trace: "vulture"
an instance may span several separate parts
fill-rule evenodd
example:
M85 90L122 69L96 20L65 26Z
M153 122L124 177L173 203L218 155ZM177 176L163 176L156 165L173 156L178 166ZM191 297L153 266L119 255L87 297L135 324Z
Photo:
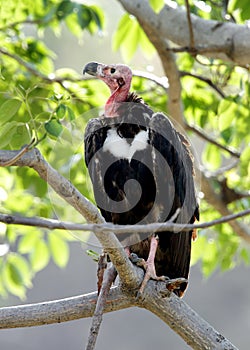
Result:
M86 126L84 140L85 160L93 186L96 203L106 221L115 224L129 225L171 221L176 223L189 224L199 219L199 209L195 192L193 160L187 139L179 132L175 128L167 116L160 112L155 112L134 92L129 92L132 78L132 71L127 65L119 64L113 64L107 65L90 61L84 68L83 74L87 73L103 81L109 87L111 94L104 107L104 113L98 118L91 119ZM187 287L189 271L192 238L196 236L195 231L164 232L130 233L117 235L131 260L137 261L145 270L145 276L139 291L142 293L149 279L163 280L167 279L180 281L172 289L177 296L182 297Z

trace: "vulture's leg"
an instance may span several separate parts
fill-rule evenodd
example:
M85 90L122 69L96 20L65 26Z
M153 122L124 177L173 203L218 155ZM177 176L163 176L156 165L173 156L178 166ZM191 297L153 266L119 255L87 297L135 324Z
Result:
M164 281L166 280L166 276L157 276L156 273L155 268L155 264L154 262L159 240L158 237L152 236L151 240L150 241L150 248L148 258L146 262L144 259L141 259L139 263L136 264L144 267L145 271L145 275L142 283L138 292L138 296L142 295L143 292L149 279Z
M156 273L155 268L155 264L154 262L159 240L158 237L152 236L150 243L150 248L148 258L146 262L144 259L138 257L136 254L132 253L129 256L132 262L136 264L136 265L144 268L145 269L145 273L144 278L137 295L138 297L141 296L149 280L152 279L160 281L165 281L167 290L164 296L168 296L169 291L174 292L179 290L181 285L185 282L187 284L188 280L184 278L179 277L181 278L170 279L166 276L157 276ZM182 294L181 293L177 293L181 298Z

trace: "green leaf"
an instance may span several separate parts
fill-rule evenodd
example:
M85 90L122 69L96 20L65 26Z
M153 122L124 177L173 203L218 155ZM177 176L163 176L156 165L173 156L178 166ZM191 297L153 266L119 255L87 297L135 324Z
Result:
M59 237L59 235L54 232L50 233L49 232L48 239L49 245L52 257L55 263L60 267L65 267L68 261L69 257L69 249L68 245L63 239Z
M17 129L18 123L14 121L13 121L5 124L0 127L0 149L5 147L6 146L11 142L12 138L15 133Z
M67 111L70 122L71 121L75 120L75 114L73 110L69 107L67 107Z
M63 0L58 6L56 12L57 19L61 21L62 20L70 14L72 13L76 5L74 2L67 0Z
M9 272L9 276L11 280L11 282L18 286L19 285L21 286L23 281L22 274L20 270L17 265L9 261L8 266Z
M202 155L202 159L207 168L213 170L218 169L221 164L221 154L217 147L215 145L211 144L208 143Z
M65 127L63 127L63 131L60 136L62 139L68 142L72 145L72 133Z
M31 278L32 277L30 268L27 262L23 257L19 255L14 253L10 253L7 258L5 266L3 275L4 283L6 287L11 293L20 297L20 298L24 298L25 296L26 287L32 287Z
M78 22L78 18L77 13L72 13L72 14L68 16L65 20L65 22L68 28L74 36L80 37L82 34L82 28L81 28L79 23Z
M245 0L236 0L232 2L233 4L233 8L231 4L231 6L233 10L238 10L240 12L240 16L243 21L248 20L249 20L250 16L250 11L249 2Z
M35 246L34 244L33 250L30 255L30 260L32 268L36 273L46 267L49 261L50 257L49 250L47 245L44 240L40 239L38 240L37 240Z
M29 143L31 139L31 136L29 131L27 125L23 124L25 125L21 125L17 126L15 134L12 138L10 142L10 145L12 149L18 149L24 145Z
M222 99L218 107L219 127L220 131L223 131L231 126L234 119L237 114L237 108L238 108L237 104L231 101L224 99Z
M63 130L63 127L61 123L56 118L52 118L49 122L45 123L45 128L48 133L53 136L57 138L58 137L59 137Z
M155 12L158 13L160 12L164 5L164 0L149 0L150 5Z
M81 29L85 29L90 23L92 19L92 15L91 11L87 6L83 5L81 5L77 13L78 22L81 28Z
M244 164L245 162L248 163L250 162L250 144L246 145L247 147L242 151L241 155L241 159Z
M113 37L112 47L114 51L117 51L122 44L125 38L130 26L130 17L127 13L123 15L119 22L118 27Z
M250 251L248 249L244 248L243 247L240 253L241 258L242 258L246 265L249 265L250 263Z
M91 257L95 262L98 262L99 260L99 254L96 252L90 249L86 250L87 255Z
M90 12L91 10L92 21L94 21L97 26L99 31L101 31L103 29L104 17L103 13L100 8L94 5L90 6L89 5Z
M142 28L140 28L139 39L139 43L141 48L146 56L150 59L155 52L156 52L155 48L148 38L146 34L145 33Z
M116 51L120 48L125 61L130 61L135 53L139 45L140 45L144 53L150 58L155 51L154 47L140 26L136 18L130 15L126 14L121 18L119 23L118 28L113 37L113 41L112 46L114 51Z
M137 21L134 17L129 17L129 21L130 23L129 28L126 35L123 40L121 48L122 56L123 56L125 61L128 62L130 61L135 53L139 43L140 31L141 30L139 25Z
M202 259L204 250L205 250L207 243L207 241L205 237L201 235L199 235L198 239L192 244L191 257L191 266L196 264L198 261Z
M202 270L205 277L208 277L215 269L217 265L217 251L216 242L213 240L209 240L207 243L205 250L203 251L203 255Z
M56 114L59 119L62 119L64 116L66 112L66 106L64 104L60 104L57 108L56 110Z
M21 106L22 102L20 100L13 98L15 99L8 100L1 105L0 110L0 124L4 124L13 118L13 117L18 111Z
M31 252L33 250L36 243L39 238L37 235L37 232L33 232L33 231L31 232L26 234L21 237L18 246L18 252L22 254L26 254Z

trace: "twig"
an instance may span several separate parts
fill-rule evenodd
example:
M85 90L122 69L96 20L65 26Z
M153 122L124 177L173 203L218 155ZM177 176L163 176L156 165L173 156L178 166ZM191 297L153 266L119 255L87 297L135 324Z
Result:
M117 275L117 272L113 265L106 271L106 276L102 284L101 290L97 301L95 311L92 320L88 341L86 348L86 350L94 350L96 342L103 316L104 310L109 293L111 286L115 279Z
M218 169L214 171L211 171L207 169L202 165L200 165L200 170L205 173L208 178L212 178L217 179L222 175L236 167L237 167L238 163L239 163L239 159L235 159L235 160L230 163L230 164L223 166Z
M223 98L225 98L226 97L223 91L216 86L217 85L213 83L211 79L195 74L185 71L180 71L180 76L182 77L189 76L200 80L206 83L210 86Z
M97 288L98 294L99 296L100 292L102 286L104 274L107 267L107 254L103 252L99 257L98 261L97 276Z
M188 53L197 55L197 54L216 53L218 53L222 51L222 48L219 46L215 45L211 46L205 45L197 45L192 47L190 46L172 47L166 48L167 51L171 51L175 53L188 52Z
M153 82L157 85L161 87L165 90L168 90L169 86L168 80L165 76L163 77L159 77L152 73L137 70L133 70L133 75L135 76L149 80Z
M227 152L231 154L233 157L240 158L241 153L237 151L231 147L227 146L221 144L211 137L206 133L199 127L194 125L191 125L186 123L186 128L193 131L194 132L202 138L206 140Z
M7 161L3 162L0 161L0 167L5 167L13 165L18 159L19 159L34 146L36 140L33 138L29 144L24 146L13 158Z
M19 25L29 24L33 25L31 24L46 24L50 22L48 21L43 20L45 19L32 19L34 20L28 19L26 19L22 21L17 21L9 24L5 26L0 28L0 31L5 31L5 30L13 28Z
M226 216L231 215L231 213L226 204L224 203L223 198L220 194L216 193L215 192L212 186L211 181L212 180L207 177L206 177L204 173L200 173L202 191L205 193L205 197L208 203L218 211L222 216ZM250 226L244 223L245 222L239 221L234 220L229 222L230 225L233 231L234 232L242 239L247 242L250 243Z
M46 82L51 83L57 83L62 86L62 88L72 94L73 93L69 88L65 86L65 81L73 82L73 83L81 81L85 79L78 77L80 78L66 77L68 78L53 76L48 76L42 73L36 69L33 65L28 62L24 60L19 56L9 52L4 48L0 48L0 53L11 58L17 62L28 71L35 76Z
M189 1L190 0L185 0L185 4L187 13L187 18L189 31L190 41L190 48L191 50L195 48L195 43L193 30L191 16Z
M246 209L237 213L224 216L214 220L208 222L193 224L183 224L173 223L171 220L163 223L159 223L159 222L142 225L143 224L133 225L116 225L111 223L95 224L78 224L67 222L61 222L56 220L34 217L29 218L6 214L0 214L0 222L8 224L22 225L29 226L41 227L46 228L51 230L56 229L68 230L77 231L90 231L96 233L106 233L110 231L116 234L133 233L137 232L140 233L150 232L179 231L189 231L195 229L203 229L211 227L220 224L225 223L250 215L250 209ZM246 196L249 196L248 192Z

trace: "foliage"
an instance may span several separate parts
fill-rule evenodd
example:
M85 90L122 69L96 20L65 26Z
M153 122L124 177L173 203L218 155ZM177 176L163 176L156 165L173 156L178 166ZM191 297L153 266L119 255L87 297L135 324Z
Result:
M33 137L40 141L38 147L47 160L65 176L69 178L82 193L93 201L93 196L89 189L89 182L82 158L82 138L84 127L88 119L99 114L99 107L103 105L107 94L106 88L95 80L81 81L74 70L64 69L54 71L54 52L45 45L42 36L49 27L57 36L65 24L71 33L80 39L86 30L92 35L104 30L104 14L99 6L64 0L29 0L17 3L17 0L0 3L0 60L1 64L0 77L0 149L18 149L30 142ZM222 191L221 182L225 177L229 188L242 192L250 189L250 166L249 101L250 85L249 76L245 69L202 57L196 60L186 52L178 55L178 67L182 73L183 99L186 120L190 124L202 128L208 135L212 135L220 144L242 152L242 156L235 166L217 176L212 175L222 167L232 163L234 159L227 151L207 142L203 143L202 164L213 178L213 187L218 193ZM32 279L37 272L46 267L51 258L60 267L64 267L67 263L69 256L68 242L74 239L73 235L59 231L50 232L36 228L7 226L1 223L0 228L1 249L2 255L0 262L0 295L4 296L11 293L24 299L26 289L32 287ZM82 218L72 209L61 203L57 196L48 189L46 183L37 176L31 169L0 168L0 212L51 218L81 222ZM227 223L201 232L200 237L194 245L192 263L200 261L204 275L207 276L218 267L225 271L242 261L250 263L250 252ZM156 52L135 18L125 13L121 18L116 31L113 36L113 50L120 49L126 62L130 61L140 46L145 57L151 57ZM167 111L166 107L167 99L165 90L147 79L137 77L133 78L133 87L156 110ZM192 12L204 18L226 21L224 4L207 1L205 8L199 0L191 3ZM249 17L249 7L246 0L231 0L226 13L229 18L241 23ZM201 209L203 221L210 221L220 215L202 199ZM249 207L250 201L247 197L230 203L230 210L237 211ZM161 9L164 1L150 1L152 8L158 13ZM34 36L28 34L27 26L33 26L40 35ZM195 78L188 73L206 78L211 84ZM76 233L78 239L87 240L89 236ZM222 95L214 89L213 85L217 86ZM177 0L178 4L183 5L185 1ZM2 249L8 245L9 251Z

